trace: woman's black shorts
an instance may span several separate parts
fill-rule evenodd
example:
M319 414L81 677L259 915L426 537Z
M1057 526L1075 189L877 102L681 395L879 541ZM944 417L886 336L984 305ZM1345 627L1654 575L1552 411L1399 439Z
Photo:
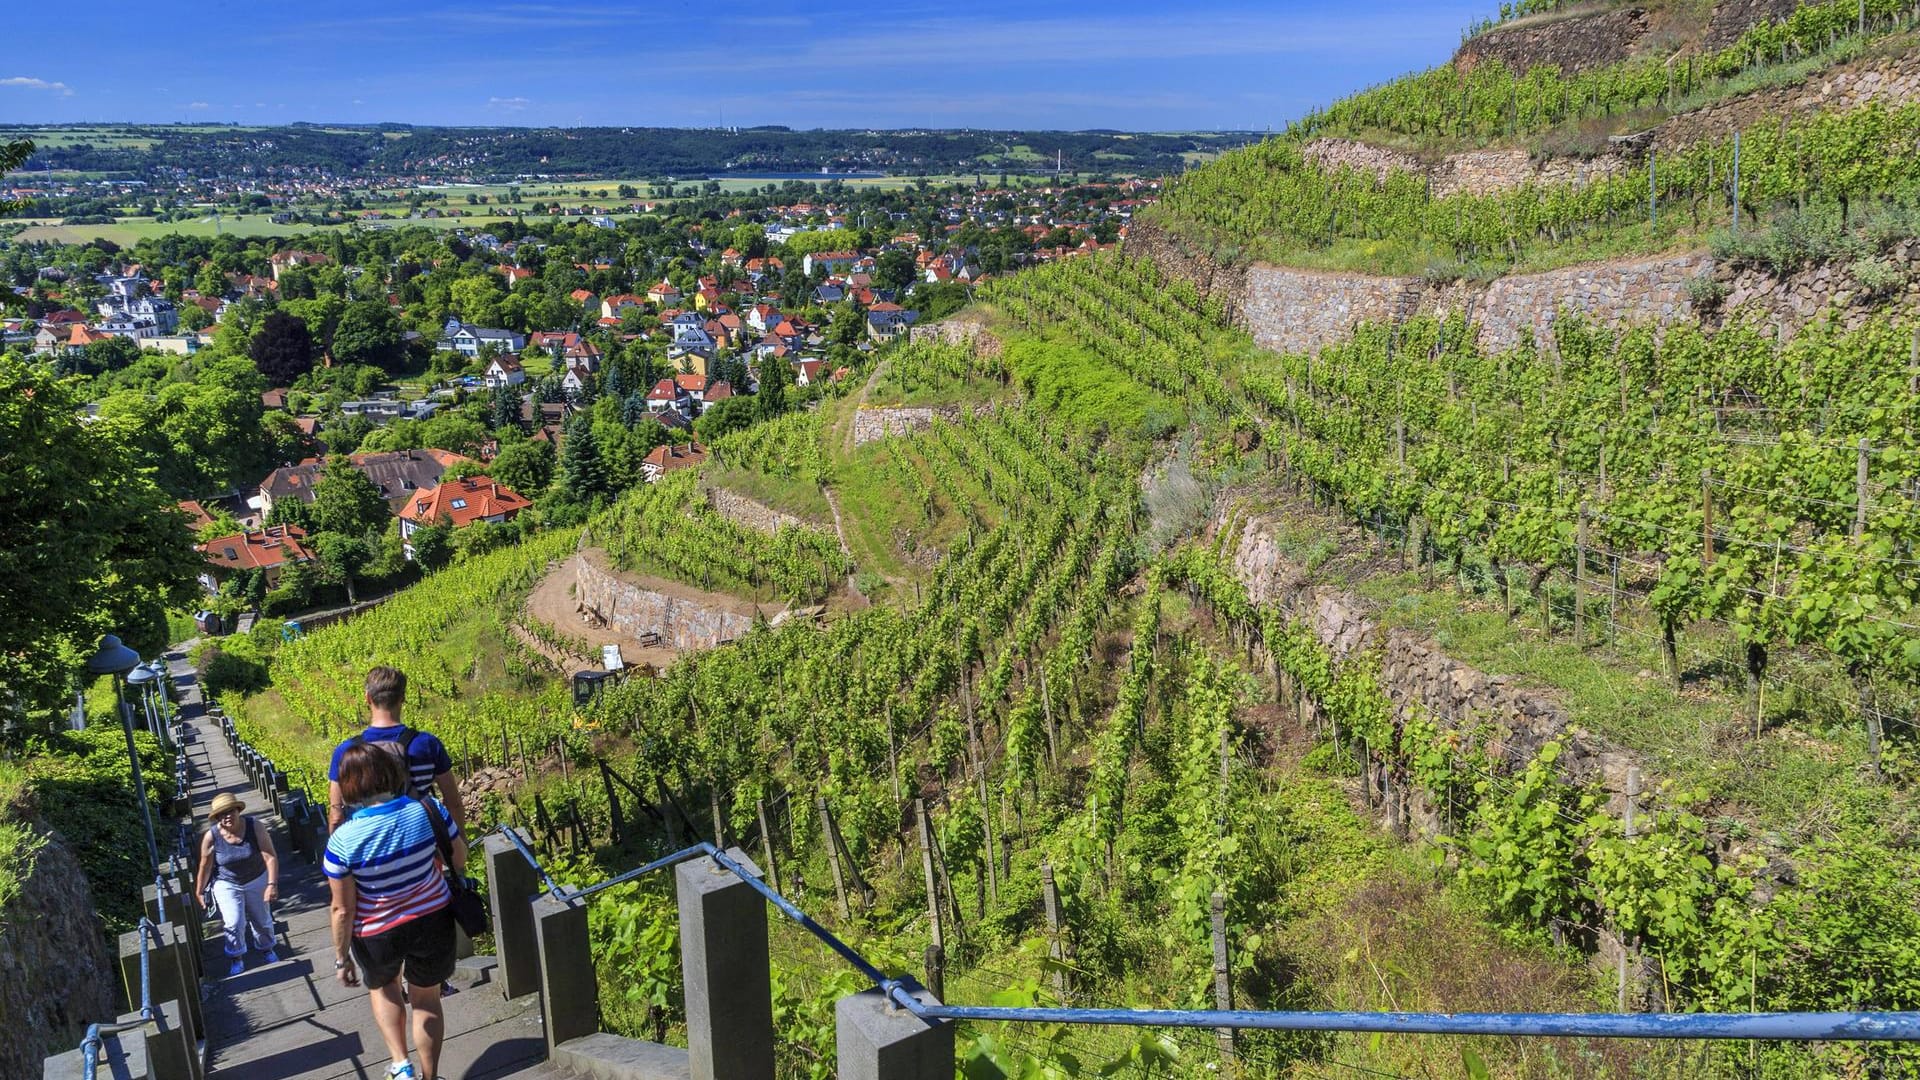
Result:
M407 984L419 987L438 986L451 976L456 966L455 924L450 908L445 907L368 937L354 937L351 943L353 956L358 964L364 985L371 990L383 987L404 971Z

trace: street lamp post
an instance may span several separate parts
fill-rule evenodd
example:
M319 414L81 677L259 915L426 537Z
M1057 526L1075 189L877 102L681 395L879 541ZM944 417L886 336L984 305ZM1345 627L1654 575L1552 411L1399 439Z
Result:
M108 675L112 677L127 747L135 790L141 811L150 858L150 865L157 870L159 863L156 835L132 728L131 715L122 693L121 682L123 678L136 685L153 680L152 672L139 666L139 657L133 650L123 645L117 636L109 634L101 639L99 649L86 663L86 671L93 676Z

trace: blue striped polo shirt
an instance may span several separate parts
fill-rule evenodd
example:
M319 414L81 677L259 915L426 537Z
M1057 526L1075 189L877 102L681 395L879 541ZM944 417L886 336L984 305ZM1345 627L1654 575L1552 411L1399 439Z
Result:
M370 726L355 738L368 743L398 740L404 731L413 731L412 738L404 748L410 779L417 794L430 793L435 777L452 771L452 762L444 745L435 735L400 725ZM330 762L327 779L337 782L340 763L346 750L356 740L347 738L334 749Z
M354 936L370 937L442 908L450 901L450 892L436 862L436 841L426 807L421 801L401 795L387 802L359 809L329 838L322 867L329 878L353 878L357 889ZM429 802L447 823L450 838L461 835L444 808L436 802Z

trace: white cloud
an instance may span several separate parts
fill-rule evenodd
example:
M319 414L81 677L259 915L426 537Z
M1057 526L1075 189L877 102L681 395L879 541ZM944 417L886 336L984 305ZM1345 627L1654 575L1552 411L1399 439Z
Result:
M532 102L527 98L522 96L506 97L493 96L488 99L487 105L489 109L499 109L511 112L523 111Z
M205 110L211 108L209 103L202 101L195 101L186 104L183 107L190 110Z
M63 96L72 96L74 91L63 82L49 81L33 77L16 76L0 78L0 87L12 87L55 92Z
M359 98L351 99L351 104L356 106L365 104L364 100Z

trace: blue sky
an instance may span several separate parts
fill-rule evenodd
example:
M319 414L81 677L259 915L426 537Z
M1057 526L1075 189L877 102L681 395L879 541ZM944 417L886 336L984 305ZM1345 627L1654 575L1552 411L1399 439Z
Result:
M361 122L510 125L644 125L785 124L797 127L963 127L1157 130L1279 127L1318 103L1450 56L1463 26L1497 8L1495 1L1313 0L1256 5L1209 0L1044 4L973 0L947 4L818 2L733 5L664 0L649 3L360 0L159 0L136 9L110 4L29 4L5 19L10 40L39 44L0 51L0 122L118 121Z

